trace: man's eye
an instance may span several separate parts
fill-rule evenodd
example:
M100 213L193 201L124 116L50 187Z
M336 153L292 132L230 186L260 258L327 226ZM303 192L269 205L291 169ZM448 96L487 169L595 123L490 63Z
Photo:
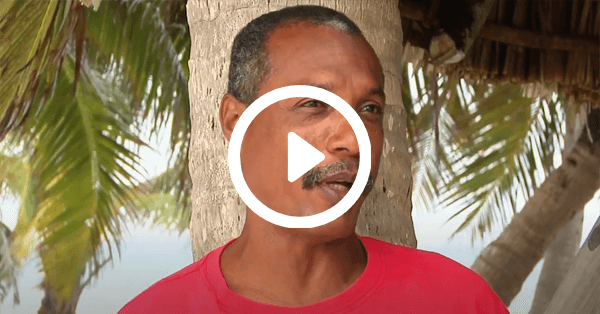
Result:
M361 108L361 112L365 112L378 114L383 112L382 108L378 105L374 104L367 104Z
M321 102L314 100L310 101L309 101L303 104L302 107L314 108L318 108L322 106L323 104Z

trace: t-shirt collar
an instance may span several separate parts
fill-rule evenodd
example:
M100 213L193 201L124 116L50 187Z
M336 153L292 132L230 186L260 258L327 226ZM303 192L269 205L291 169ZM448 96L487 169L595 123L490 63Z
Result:
M260 303L247 298L234 292L228 287L220 267L220 261L222 253L227 246L237 239L235 238L229 241L224 245L210 253L207 257L206 277L216 295L217 301L222 309L228 312L236 313L270 311L277 311L277 313L305 313L309 312L314 313L325 312L329 313L340 312L347 312L359 305L369 298L379 285L384 276L385 268L385 262L380 253L372 249L372 244L375 240L368 237L358 236L367 251L367 266L361 275L355 283L341 293L331 298L309 305L301 307L284 307Z

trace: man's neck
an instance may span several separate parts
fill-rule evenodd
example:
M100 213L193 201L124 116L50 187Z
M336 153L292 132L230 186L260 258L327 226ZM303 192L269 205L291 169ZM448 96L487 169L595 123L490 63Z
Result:
M296 235L281 236L255 228L244 228L242 234L224 250L220 263L223 274L230 289L243 296L262 303L285 306L302 306L318 302L333 297L350 287L360 276L366 267L367 257L364 247L356 234L343 238L321 243Z

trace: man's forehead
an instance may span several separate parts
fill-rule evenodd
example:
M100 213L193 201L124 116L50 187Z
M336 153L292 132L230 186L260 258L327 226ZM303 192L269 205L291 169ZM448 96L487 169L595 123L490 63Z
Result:
M326 25L317 25L303 21L275 29L269 36L267 43L267 55L268 61L273 70L284 68L290 68L295 66L300 70L314 69L319 72L326 71L328 66L335 66L344 63L356 70L371 72L381 84L372 87L374 94L383 96L384 73L378 58L371 46L362 36L344 33ZM335 79L328 77L305 83L305 85L311 85L330 90L334 88ZM299 72L294 74L301 76ZM310 78L314 78L311 72ZM305 62L299 65L298 62Z
M365 40L363 36L342 31L330 25L324 24L314 24L312 21L300 20L281 25L270 31L267 37L267 47L276 46L284 46L292 44L304 44L308 45L316 43L320 40L336 41L341 39L347 43L353 43L363 42L370 47L370 44ZM301 38L301 42L297 40ZM295 39L296 43L292 43Z
M332 79L314 79L309 81L303 82L302 85L312 86L324 89L334 93L337 87L336 80ZM367 91L367 96L378 96L385 99L384 84L384 79L382 79L380 84L374 86Z

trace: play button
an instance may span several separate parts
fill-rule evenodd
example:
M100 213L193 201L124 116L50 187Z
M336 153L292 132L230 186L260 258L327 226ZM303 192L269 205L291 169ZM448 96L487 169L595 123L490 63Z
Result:
M288 182L294 182L301 176L325 159L324 153L322 153L293 132L288 132Z

